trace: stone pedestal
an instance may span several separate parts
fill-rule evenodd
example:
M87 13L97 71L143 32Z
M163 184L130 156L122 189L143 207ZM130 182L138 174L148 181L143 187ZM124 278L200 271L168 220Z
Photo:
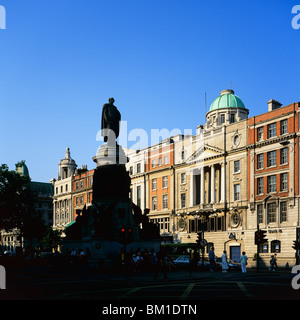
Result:
M120 251L125 248L121 240L122 229L128 231L130 228L130 237L131 241L126 241L126 250L133 249L153 249L157 251L160 245L158 228L149 222L147 218L136 205L134 205L129 197L130 191L131 180L125 166L128 160L121 146L116 145L103 144L98 150L97 154L93 159L97 164L93 179L93 197L92 206L83 210L74 223L66 231L66 239L64 246L82 248L88 247L91 253L90 264L96 266L100 263L107 268L119 263ZM140 224L143 224L143 232L140 232ZM143 239L140 239L140 234L142 234Z

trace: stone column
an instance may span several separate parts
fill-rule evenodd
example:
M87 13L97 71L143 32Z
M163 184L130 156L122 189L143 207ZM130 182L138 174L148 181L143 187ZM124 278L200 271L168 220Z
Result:
M200 190L201 194L200 203L203 204L205 203L205 182L204 171L204 167L205 166L201 167L200 172L201 170L201 185Z
M194 193L195 195L194 186L194 172L192 169L189 173L190 183L190 207L193 207L194 205Z
M214 165L209 166L211 167L211 177L210 175L211 181L211 186L210 190L211 194L211 201L209 202L214 203L215 203L215 169Z
M224 163L221 163L221 181L220 185L221 191L221 197L220 202L225 202L225 167Z

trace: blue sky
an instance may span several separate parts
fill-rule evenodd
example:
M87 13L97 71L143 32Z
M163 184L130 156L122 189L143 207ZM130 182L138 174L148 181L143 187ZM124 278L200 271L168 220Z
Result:
M66 147L70 147L71 155L79 166L86 163L89 169L96 167L92 160L101 142L95 140L99 129L102 105L111 97L115 97L115 103L127 124L127 131L140 127L150 133L151 129L194 129L200 124L205 124L205 91L208 107L223 89L232 88L250 111L250 117L267 111L267 101L273 98L286 105L300 100L299 79L300 31L292 28L291 21L294 16L290 11L298 2L285 0L261 1L147 0L0 0L0 4L6 8L6 30L0 30L0 108L1 112L0 141L0 163L6 163L12 169L18 160L26 160L32 180L46 182L57 176L59 160L64 157Z

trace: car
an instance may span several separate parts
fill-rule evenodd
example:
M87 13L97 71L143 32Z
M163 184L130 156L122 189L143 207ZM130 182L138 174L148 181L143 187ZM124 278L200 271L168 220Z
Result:
M234 261L230 259L227 259L228 267L229 265L229 270L233 271L234 270L240 270L241 268L241 264ZM222 259L217 257L215 260L216 260L216 264L218 268L218 269L222 269Z
M190 263L190 256L188 255L183 255L178 257L172 262L174 263L176 267L189 267Z

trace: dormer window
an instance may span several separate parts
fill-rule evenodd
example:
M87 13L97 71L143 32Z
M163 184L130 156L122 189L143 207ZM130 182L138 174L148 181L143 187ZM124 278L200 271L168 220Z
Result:
M225 114L221 114L220 117L220 124L226 123L225 122Z
M235 121L235 114L230 114L230 123L234 123Z

